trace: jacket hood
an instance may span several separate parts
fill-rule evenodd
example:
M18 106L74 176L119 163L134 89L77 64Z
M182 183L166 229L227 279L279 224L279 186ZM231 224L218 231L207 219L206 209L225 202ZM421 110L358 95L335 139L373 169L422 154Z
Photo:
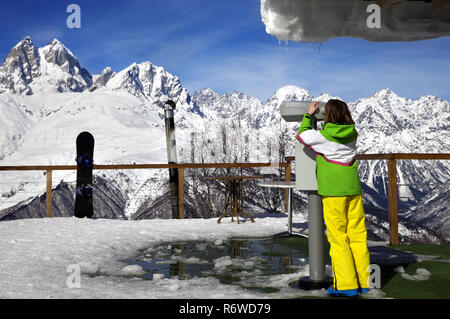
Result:
M340 125L332 123L327 123L324 127L320 132L327 140L335 142L341 144L347 144L358 138L358 133L355 128L355 124L345 125Z

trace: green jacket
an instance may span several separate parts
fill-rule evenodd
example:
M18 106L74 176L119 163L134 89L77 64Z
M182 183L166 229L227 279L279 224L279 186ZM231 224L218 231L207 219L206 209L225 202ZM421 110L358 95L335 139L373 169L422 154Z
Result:
M312 149L316 154L316 173L318 188L318 194L322 196L340 196L361 195L361 186L358 174L358 167L355 159L356 155L356 142L358 134L353 125L339 125L331 123L327 123L322 130L319 131L312 129L310 114L305 114L297 134L297 139L302 143Z

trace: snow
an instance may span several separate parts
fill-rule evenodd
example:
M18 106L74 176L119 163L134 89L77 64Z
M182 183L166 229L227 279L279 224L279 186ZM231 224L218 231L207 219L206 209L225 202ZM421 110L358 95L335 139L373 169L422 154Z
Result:
M145 280L140 277L145 271L138 265L127 265L123 260L133 257L146 250L151 252L153 247L169 242L180 241L212 241L218 244L230 238L265 237L287 230L287 218L284 214L284 218L269 217L257 218L255 224L246 219L240 224L232 223L230 218L225 218L219 225L216 218L208 219L177 219L173 220L161 219L135 221L123 220L62 218L25 219L0 223L0 253L2 260L0 267L0 298L292 298L304 296L326 296L326 290L303 291L289 287L289 283L309 274L308 266L295 268L295 273L270 276L253 276L243 283L243 287L251 287L256 285L279 288L279 292L268 294L243 288L235 285L221 284L216 278L210 277L181 280L176 277L165 278L163 274L153 274L153 280ZM257 258L246 260L223 257L215 261L215 267L224 267L232 263L243 263L244 269L250 269L258 263ZM200 263L203 261L191 258L182 262ZM80 275L77 286L74 277L78 268ZM305 222L299 215L294 217L294 222ZM198 249L205 249L199 244Z
M424 268L420 268L416 269L416 273L413 275L407 274L402 266L400 266L396 268L395 267L394 271L400 273L402 278L405 279L415 281L425 281L429 279L431 275L431 274L428 270Z
M450 25L449 21L450 11L448 7L437 11L431 9L432 4L419 1L405 1L390 9L380 9L380 28L370 28L367 23L368 18L373 17L373 9L368 11L368 7L371 3L366 1L354 0L323 0L319 1L311 0L261 0L261 18L266 27L266 32L283 41L323 42L336 37L350 36L371 41L411 41L427 39L450 35Z
M121 271L123 274L131 276L138 276L143 275L146 273L143 268L142 266L138 265L127 265L129 266L125 266Z

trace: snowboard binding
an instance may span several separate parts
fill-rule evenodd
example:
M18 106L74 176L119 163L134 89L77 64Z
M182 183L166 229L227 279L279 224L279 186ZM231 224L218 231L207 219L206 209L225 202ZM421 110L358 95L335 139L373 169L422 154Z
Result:
M91 158L86 157L82 155L77 155L77 157L75 159L78 164L82 165L87 168L92 168L93 166L93 159Z
M92 189L93 188L89 185L84 184L76 188L76 194L77 194L83 197L88 199L92 198L92 193L93 195Z

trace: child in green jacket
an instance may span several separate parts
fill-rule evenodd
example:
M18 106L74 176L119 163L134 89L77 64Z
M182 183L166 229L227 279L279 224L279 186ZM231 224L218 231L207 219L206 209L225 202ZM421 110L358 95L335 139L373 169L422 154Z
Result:
M356 159L356 142L358 134L346 103L336 99L331 99L326 103L323 129L319 131L313 129L311 123L311 116L318 111L317 102L313 102L304 116L297 134L297 139L302 143L316 152L316 173L318 188L318 194L322 196L324 218L327 229L327 237L330 244L330 255L332 260L333 276L333 286L328 289L329 295L357 296L359 292L368 293L368 286L370 259L367 245L365 219L361 196L361 187Z

